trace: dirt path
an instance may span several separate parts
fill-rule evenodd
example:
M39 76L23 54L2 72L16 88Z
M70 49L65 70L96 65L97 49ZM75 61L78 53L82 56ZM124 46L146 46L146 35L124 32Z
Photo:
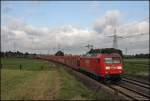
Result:
M56 99L59 93L59 91L61 88L61 83L62 85L61 78L58 71L54 71L53 74L53 78L54 76L52 84L53 85L48 93L51 100L52 99Z
M58 94L60 88L61 82L59 74L59 72L55 69L56 70L48 71L42 71L38 74L36 78L27 84L27 87L24 92L21 96L21 99L26 100L51 100L57 98L57 94Z

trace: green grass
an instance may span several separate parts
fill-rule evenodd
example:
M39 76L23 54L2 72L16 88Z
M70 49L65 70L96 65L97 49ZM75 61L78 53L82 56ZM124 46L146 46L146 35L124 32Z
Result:
M97 92L89 90L87 87L80 82L76 80L77 79L65 70L62 68L59 69L60 73L61 77L62 77L63 81L61 89L59 93L59 95L57 99L63 99L67 100L69 99L74 100L78 100L82 99L81 100L91 99L91 100L95 99L99 100L97 99L104 100L117 100L121 99L120 97L116 96L109 94L107 94L102 91ZM113 98L111 97L113 96Z
M1 58L2 68L7 69L19 69L21 64L23 70L41 70L41 69L43 65L44 69L49 69L49 65L51 65L46 61L36 60L24 58Z
M126 73L133 76L150 77L149 76L149 59L126 59L124 60L125 64L125 67L124 68Z
M1 100L43 100L62 99L60 100L67 99L71 100L84 99L86 100L91 99L110 100L121 99L116 96L108 94L102 91L100 92L96 92L89 89L75 78L74 76L69 73L60 65L55 65L52 63L40 60L26 59L20 58L22 59L14 58L2 58L2 63L3 67L1 70ZM22 69L24 70L19 70L18 67L19 64L22 64L24 68ZM44 70L40 70L40 65L45 65ZM14 67L12 65L13 63Z
M132 59L126 59L123 61L130 63L140 64L141 66L141 64L145 65L149 65L149 59L143 59L145 58L137 59L139 58L136 58Z
M20 94L23 93L23 92L18 89L26 89L23 87L25 83L30 81L30 80L34 79L34 78L37 74L37 72L31 71L27 71L11 70L7 70L5 69L1 71L1 99L4 100L17 99Z

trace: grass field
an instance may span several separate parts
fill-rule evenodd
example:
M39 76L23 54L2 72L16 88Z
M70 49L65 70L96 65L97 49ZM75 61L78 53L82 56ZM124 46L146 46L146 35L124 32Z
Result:
M45 70L49 69L49 65L51 65L45 61L37 60L22 58L2 58L1 60L2 64L2 68L9 69L20 69L20 64L23 70L41 70L42 67L44 67L44 71Z
M2 58L2 66L3 66L1 70L1 100L48 100L57 99L55 100L66 99L74 100L81 99L79 100L86 99L84 100L91 99L110 100L122 99L116 96L104 93L105 92L97 92L89 90L88 88L78 81L69 73L61 66L56 65L52 63L44 61L30 59L26 59L20 58L21 59L15 58ZM22 70L19 69L20 63L22 66ZM43 70L41 70L41 66L43 66Z
M143 77L149 77L149 68L150 70L149 63L149 59L126 59L124 60L125 64L125 67L124 68L126 73L129 75Z

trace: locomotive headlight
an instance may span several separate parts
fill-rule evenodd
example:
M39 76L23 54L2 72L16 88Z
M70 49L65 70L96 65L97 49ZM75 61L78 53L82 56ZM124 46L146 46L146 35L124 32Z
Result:
M122 69L122 66L117 66L117 69Z
M110 66L106 66L106 70L109 70L110 68Z

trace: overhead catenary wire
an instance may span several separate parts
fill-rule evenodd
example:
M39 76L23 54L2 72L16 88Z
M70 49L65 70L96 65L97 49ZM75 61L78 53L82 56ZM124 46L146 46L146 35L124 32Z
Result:
M137 36L146 35L148 35L148 33L139 33L141 34L137 34L125 36L124 35L123 39L129 38Z
M146 20L149 20L149 17L146 17L142 19L132 23L126 24L118 27L123 27L128 26L135 25L142 22Z

